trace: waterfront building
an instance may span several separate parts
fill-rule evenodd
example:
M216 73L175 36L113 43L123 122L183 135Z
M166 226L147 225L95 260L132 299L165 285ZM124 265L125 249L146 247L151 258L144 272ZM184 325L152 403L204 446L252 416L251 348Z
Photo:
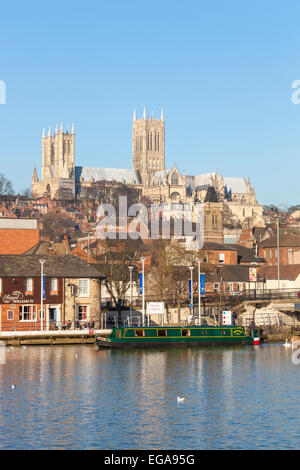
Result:
M98 270L79 258L71 255L61 256L20 255L2 255L0 259L0 331L16 331L41 330L41 260L44 259L43 270L44 275L43 286L43 326L45 330L60 328L68 323L81 325L99 321L101 297L100 282L103 277Z

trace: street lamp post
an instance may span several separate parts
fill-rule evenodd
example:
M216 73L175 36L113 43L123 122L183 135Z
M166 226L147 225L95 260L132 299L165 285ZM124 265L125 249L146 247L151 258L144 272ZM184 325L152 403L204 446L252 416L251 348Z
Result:
M194 316L193 313L193 273L194 267L191 267L189 268L191 272L191 315Z
M44 307L43 302L44 292L43 279L44 275L43 270L43 266L46 260L42 258L38 260L40 261L41 267L41 317L40 315L41 323L41 331L43 331L44 327L44 311L43 313Z
M145 257L141 257L142 265L142 326L144 326L145 314L145 289L144 272L144 263L146 259Z
M132 276L133 266L129 266L130 276L130 326L132 326Z
M198 267L198 321L199 327L201 324L201 259L199 259L201 258L197 259Z
M276 220L277 218L277 260L278 278L278 299L280 296L280 256L279 252L280 248L279 233L279 220L280 216L277 215Z

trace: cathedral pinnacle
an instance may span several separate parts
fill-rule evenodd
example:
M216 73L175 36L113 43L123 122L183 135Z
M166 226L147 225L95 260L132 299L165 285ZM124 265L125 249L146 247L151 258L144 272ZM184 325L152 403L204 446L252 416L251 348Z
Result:
M161 121L164 121L164 111L162 107L161 112Z
M144 106L143 119L147 120L145 119L147 119L146 112L146 106Z
M133 117L133 121L136 121L136 110L134 109Z
M61 122L60 128L60 132L64 133L62 132L64 132L63 126L63 123Z

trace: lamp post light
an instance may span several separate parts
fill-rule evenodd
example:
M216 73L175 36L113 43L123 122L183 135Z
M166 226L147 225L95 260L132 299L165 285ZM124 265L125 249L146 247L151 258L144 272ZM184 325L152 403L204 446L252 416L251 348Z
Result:
M196 260L198 264L198 323L200 327L201 325L201 259L199 258Z
M130 326L132 326L132 272L134 268L133 266L129 266L130 276Z
M43 266L46 261L44 258L40 258L39 261L41 265L41 313L40 317L41 323L41 331L43 331L44 327L44 308L43 301L44 293L44 289L43 276L44 278Z
M145 314L145 289L144 272L144 263L146 259L145 257L141 257L142 265L142 326L144 326Z
M191 313L192 317L194 316L193 313L193 273L194 267L189 267L189 268L191 272L191 280L190 278L191 286L191 305L190 303L191 309Z

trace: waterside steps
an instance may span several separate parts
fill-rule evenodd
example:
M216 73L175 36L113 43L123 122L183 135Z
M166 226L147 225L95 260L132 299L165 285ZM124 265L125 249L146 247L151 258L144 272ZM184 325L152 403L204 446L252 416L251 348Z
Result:
M14 331L4 332L0 332L0 342L3 342L7 345L15 346L30 345L50 345L83 344L94 344L97 336L109 337L112 331L111 329L103 329L91 330L85 329L83 330L71 330L65 331L61 330L53 331L22 331L18 332Z

